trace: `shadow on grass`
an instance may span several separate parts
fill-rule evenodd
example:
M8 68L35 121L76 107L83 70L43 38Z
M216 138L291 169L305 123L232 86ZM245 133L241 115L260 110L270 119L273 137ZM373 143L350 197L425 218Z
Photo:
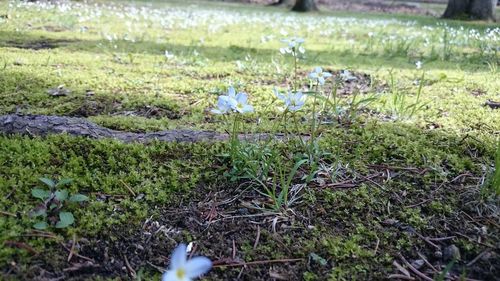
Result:
M177 55L190 56L195 49L201 56L216 62L224 62L242 60L249 54L259 61L269 61L274 57L281 56L277 49L257 48L233 45L224 47L210 46L199 46L143 41L133 43L121 40L110 42L106 40L79 40L55 38L50 38L51 33L42 36L29 33L20 34L13 32L0 32L0 47L5 47L37 50L59 48L71 52L118 53L142 54L163 56L166 50ZM401 69L415 69L414 62L421 57L410 57L396 52L384 54L376 54L349 50L341 51L331 49L327 51L320 51L308 50L306 59L302 62L307 66L324 65L345 65L351 67L374 68L383 67ZM488 66L482 63L482 58L461 59L461 69L469 71L488 70ZM437 63L426 65L428 70L442 70L457 69L456 61L442 61L434 59Z

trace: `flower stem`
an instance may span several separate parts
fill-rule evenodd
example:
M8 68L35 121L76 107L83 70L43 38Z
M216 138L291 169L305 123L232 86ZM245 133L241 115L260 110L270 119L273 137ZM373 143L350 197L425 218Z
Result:
M295 132L296 130L295 134L299 135L299 138L301 143L304 148L305 148L305 144L303 140L300 136L300 132L295 112L294 114L293 112L292 117L294 122L295 128Z
M238 114L234 114L235 117L234 118L232 131L231 138L231 155L233 159L235 158L236 148L238 140L237 134L238 124Z
M297 90L297 85L298 75L297 64L298 58L297 60L297 55L296 51L293 52L294 64L294 85L293 83L294 88L294 92L298 91Z
M316 92L314 95L312 113L311 132L311 137L309 151L310 162L311 166L314 161L315 163L315 158L313 154L315 138L316 130L316 109L317 95L319 91L319 85L317 81L316 86Z

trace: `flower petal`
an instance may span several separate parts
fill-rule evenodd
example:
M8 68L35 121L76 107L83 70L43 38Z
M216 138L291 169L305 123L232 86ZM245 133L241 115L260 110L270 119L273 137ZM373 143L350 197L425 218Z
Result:
M242 113L246 113L253 112L254 110L252 105L246 104L243 106Z
M224 114L225 112L220 111L222 110L215 109L211 109L211 113L218 114Z
M234 109L237 105L239 103L235 100L237 99L231 98L229 98L227 102L227 108L228 110L232 108Z
M276 88L273 88L273 92L276 97L281 100L285 99L283 98L285 97L281 94L279 92Z
M212 263L209 258L203 257L195 257L189 260L188 260L185 266L186 273L186 277L190 278L194 278L198 277L203 274L207 273L211 268L212 267Z
M318 73L322 73L322 68L318 66L318 68L317 66L314 70L314 72Z
M170 266L171 269L177 269L175 268L183 267L186 263L187 256L186 249L187 249L185 244L179 244L179 245L173 252L171 257Z
M167 270L162 276L162 281L179 281L179 279L177 275L175 270Z
M327 78L332 76L332 74L328 72L323 72L323 77Z
M233 97L234 98L236 94L236 92L234 88L235 87L230 86L228 89L228 93L227 91L229 97Z
M301 92L295 92L297 93L293 94L293 98L296 102L296 103L302 100L304 96L303 95Z
M284 102L286 101L286 97L282 94L278 93L275 93L276 97L280 100Z
M318 81L320 85L324 85L325 83L325 78L321 77L318 77Z
M236 101L239 103L245 104L247 101L248 97L246 93L241 92L236 95Z
M218 97L217 106L220 107L225 107L223 106L227 105L228 101L229 101L229 97L227 96L220 96Z

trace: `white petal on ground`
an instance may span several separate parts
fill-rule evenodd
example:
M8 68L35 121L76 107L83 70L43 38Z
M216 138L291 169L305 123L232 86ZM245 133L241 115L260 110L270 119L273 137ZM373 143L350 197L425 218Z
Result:
M210 270L212 266L212 262L208 258L204 257L195 257L189 260L188 260L185 266L186 274L187 278L195 278L201 276L201 275L206 273Z

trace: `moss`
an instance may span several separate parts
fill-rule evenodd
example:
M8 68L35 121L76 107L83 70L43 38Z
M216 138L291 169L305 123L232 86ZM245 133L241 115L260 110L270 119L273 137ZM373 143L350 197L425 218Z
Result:
M146 207L155 204L169 204L178 192L186 192L194 188L201 182L213 180L211 172L200 170L211 162L210 155L216 151L206 150L203 145L157 144L146 146L139 144L126 145L115 141L94 141L90 142L86 139L63 136L54 136L46 139L16 137L12 138L0 137L0 161L2 165L0 172L5 176L0 179L0 190L4 206L8 206L5 211L18 214L19 218L1 217L2 229L1 242L22 234L34 223L27 214L38 203L31 195L31 189L37 185L39 177L60 178L71 178L75 181L69 188L71 192L78 192L89 196L91 200L78 209L75 205L68 205L68 210L74 212L76 219L75 230L56 231L63 235L68 231L88 235L94 235L112 226L125 224L134 225L141 222L153 212ZM0 258L9 257L10 248L4 248ZM13 205L8 202L19 202ZM130 193L134 191L135 197Z
M496 100L500 87L496 65L499 56L487 50L496 43L492 39L461 41L460 31L450 47L443 47L445 26L430 17L323 11L315 15L293 15L279 9L223 3L205 3L195 6L182 1L133 3L115 0L96 6L81 2L68 12L0 2L0 9L10 15L1 18L0 49L0 114L19 113L85 117L99 125L118 130L142 132L181 128L226 131L224 119L208 114L218 95L232 85L248 93L257 113L244 118L241 132L284 132L276 123L280 115L272 90L275 86L284 89L290 86L292 62L279 54L281 29L306 38L306 55L298 67L300 87L308 85L306 74L317 65L332 71L346 69L367 76L371 86L356 99L375 97L372 101L352 111L353 95L348 93L338 95L341 108L350 114L341 118L330 111L324 114L319 144L322 154L320 164L326 171L318 172L296 204L272 226L273 217L222 221L212 224L220 233L191 225L191 218L204 217L215 210L204 210L206 204L214 204L217 216L238 215L240 211L259 212L247 205L265 206L266 199L251 188L240 191L248 182L230 182L223 176L232 168L223 155L229 146L223 143L178 144L174 143L127 144L110 140L93 140L66 136L34 137L0 136L0 204L8 215L0 215L0 244L19 240L51 259L41 260L22 248L0 246L0 265L17 262L19 279L33 279L32 265L43 264L56 271L66 267L67 253L59 245L75 236L102 242L120 254L131 247L121 245L122 239L140 245L145 220L161 220L176 208L197 209L189 218L163 224L181 230L154 245L170 246L179 241L197 241L215 259L231 256L233 248L220 236L231 226L239 257L247 261L287 258L301 258L308 261L272 266L307 280L353 280L384 279L393 272L392 261L399 251L410 256L417 251L432 253L414 231L430 237L454 236L452 228L474 229L461 214L471 212L468 206L487 206L494 201L491 190L486 190L485 200L476 200L474 179L493 172L494 155L498 152L499 111L482 106L487 99ZM75 182L68 189L90 196L90 202L67 207L76 215L75 227L67 229L51 229L57 237L53 240L24 236L32 230L33 220L27 215L38 202L29 194L41 176L57 179L72 178ZM293 155L304 151L297 141L275 142L268 148L278 154L284 167L293 166ZM286 127L289 132L309 134L311 105L309 101L304 110L298 113L298 128ZM483 250L469 240L460 238L455 241L467 258L473 259ZM464 34L496 27L488 24L447 22L449 28L464 29ZM243 279L257 278L270 279L268 267L246 267ZM241 270L229 267L215 270L212 279L235 279ZM72 91L67 96L51 97L46 90L61 85ZM149 265L135 261L144 270L143 281L159 277ZM490 224L485 243L497 243L498 228ZM237 19L228 24L214 24L207 19L233 17ZM165 263L167 254L148 249L158 257L153 264ZM310 170L303 166L295 180L300 183ZM96 280L121 279L96 273L90 278ZM325 266L309 259L313 253L326 260ZM254 250L256 225L260 226L260 242ZM393 100L402 97L405 101L399 113ZM255 156L261 151L260 143L248 147ZM419 109L409 115L409 108L418 101ZM416 70L414 62L423 60L423 70ZM196 14L187 21L176 15ZM174 54L172 58L164 57L165 49ZM135 11L141 11L149 16L136 16Z
M449 215L453 212L453 208L450 205L441 203L442 202L431 202L429 205L429 207L433 213L445 215Z
M317 275L311 272L305 272L302 277L304 279L302 280L309 281L317 280L319 279Z

